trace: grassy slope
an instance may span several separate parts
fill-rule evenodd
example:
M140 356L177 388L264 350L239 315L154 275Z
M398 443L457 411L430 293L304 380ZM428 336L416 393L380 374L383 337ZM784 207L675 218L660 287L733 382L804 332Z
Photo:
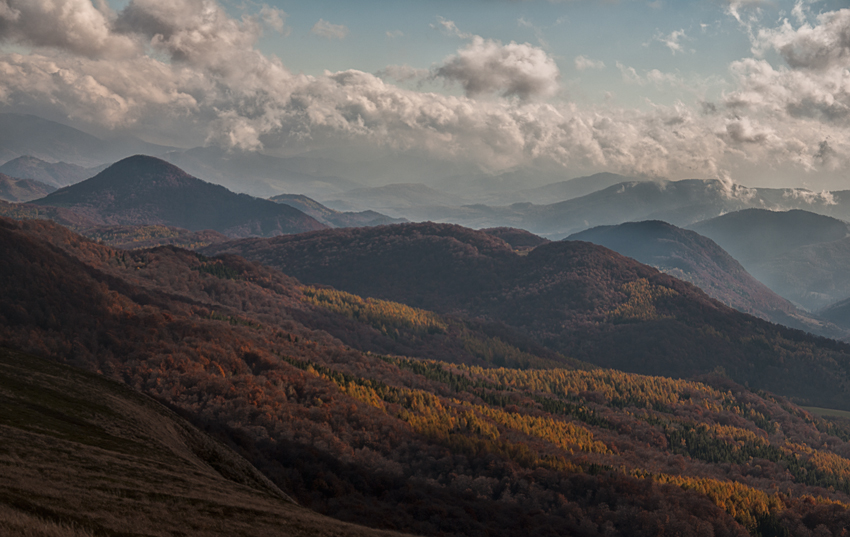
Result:
M390 535L331 520L298 506L241 457L214 441L153 400L103 377L0 347L0 469L0 534L75 536L102 535L289 535Z

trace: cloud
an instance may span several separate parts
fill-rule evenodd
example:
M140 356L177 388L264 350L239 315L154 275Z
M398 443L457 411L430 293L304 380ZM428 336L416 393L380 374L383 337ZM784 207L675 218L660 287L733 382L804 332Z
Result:
M811 23L785 24L753 34L756 50L776 52L775 66L763 57L746 58L731 64L732 87L711 99L713 113L701 113L702 95L694 102L660 106L647 101L643 110L619 108L611 104L591 105L551 99L559 90L559 70L553 58L540 47L468 36L443 19L439 27L469 41L431 70L391 65L375 75L353 70L310 76L291 73L277 58L260 53L256 45L265 27L285 29L285 13L261 9L237 19L228 15L214 0L132 0L122 12L113 15L81 0L66 0L80 15L44 8L51 1L27 2L0 1L3 42L32 46L30 53L0 52L0 101L6 109L50 111L97 127L119 129L142 125L157 134L236 149L279 151L296 144L308 149L351 143L398 149L440 159L470 162L490 171L540 163L561 165L577 172L588 170L673 177L718 176L735 169L800 170L846 169L850 161L850 98L845 45L846 9L822 15ZM637 70L617 63L624 78L637 86L700 88L708 82L684 80L676 73ZM435 80L461 85L464 95L449 95L399 87L387 81L408 82ZM596 67L595 60L578 57L575 66Z
M599 60L593 60L581 55L575 57L574 62L575 68L580 71L583 71L587 69L604 69L605 65L603 61Z
M432 72L428 69L419 69L406 65L390 65L376 73L376 76L383 79L391 79L399 82L422 81L432 78Z
M770 48L776 50L791 68L823 71L837 67L844 68L850 63L850 8L822 14L817 17L818 24L814 27L805 22L795 29L787 19L778 29L759 29L754 45L754 50L759 54Z
M274 8L264 4L259 14L261 18L266 24L277 32L281 34L287 35L289 32L285 26L285 22L287 15L284 11L277 8Z
M457 37L464 39L471 39L475 36L473 34L462 32L453 21L445 19L442 17L438 17L438 21L437 25L431 24L431 28L438 29L446 35Z
M459 50L457 54L447 58L443 65L435 70L435 76L446 80L460 83L468 96L497 93L503 96L516 96L522 99L553 96L557 91L560 73L556 63L540 48L527 44L518 44L514 42L504 45L497 41L474 36L471 43Z
M687 52L680 42L681 39L688 39L683 29L672 31L669 35L665 35L658 33L653 39L656 41L660 42L670 49L671 53L674 55L678 53Z
M386 33L387 37L393 39L404 36L403 32L399 30L396 30L392 31L387 31Z
M348 29L346 26L342 25L333 24L320 18L312 28L311 32L316 35L329 39L334 39L343 40L348 34Z
M37 47L49 47L68 51L88 58L103 57L124 57L134 54L138 49L138 44L128 37L114 34L107 14L96 8L90 0L0 0L0 41L17 43Z

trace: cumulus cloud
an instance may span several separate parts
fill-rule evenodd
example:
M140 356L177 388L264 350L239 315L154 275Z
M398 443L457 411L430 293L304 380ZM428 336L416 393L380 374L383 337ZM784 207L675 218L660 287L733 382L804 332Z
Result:
M285 29L285 13L263 9L237 19L230 16L213 0L133 0L117 16L95 8L90 0L42 0L35 2L0 0L0 35L4 41L34 47L31 53L0 53L0 103L20 109L46 109L101 127L116 128L155 120L161 129L201 134L200 141L236 149L273 151L296 142L312 147L352 140L477 164L486 169L497 170L543 160L577 169L673 177L718 176L741 163L785 169L837 169L850 163L850 76L847 72L845 9L818 17L815 24L785 25L755 34L754 46L777 52L785 63L776 67L761 56L734 62L731 72L735 87L712 101L713 113L700 113L700 104L647 105L643 111L542 99L557 93L559 71L554 59L538 46L497 41L464 34L450 21L441 20L438 27L469 42L431 70L391 66L375 75L354 70L313 76L293 74L276 58L264 55L255 48L264 28ZM638 85L695 85L674 74L653 70L642 72L617 64L626 79ZM403 88L386 81L418 81L428 78L461 85L465 95L448 95ZM578 57L575 66L595 67L594 60ZM49 3L68 7L64 10L46 10ZM45 35L43 28L54 28L53 35Z
M13 42L39 47L50 47L64 50L87 57L123 57L137 52L138 44L128 37L114 34L111 30L111 24L106 13L96 8L90 0L0 0L0 41Z
M763 58L750 58L734 62L730 68L739 88L725 95L725 104L739 113L747 112L766 115L782 123L798 122L797 131L801 126L813 130L827 126L850 128L850 72L846 69L850 59L850 8L819 15L815 27L805 22L794 28L787 19L779 28L760 30L754 40L754 50L760 54L773 49L785 61L785 65L775 66ZM810 124L809 120L817 121L816 125ZM843 135L837 139L846 139Z
M428 69L414 68L408 65L390 65L376 73L376 76L383 79L391 79L400 82L419 81L423 81L432 77L432 72Z
M312 28L311 32L316 35L329 39L334 39L343 40L348 34L348 29L346 26L342 25L333 24L320 18Z
M522 99L553 96L557 91L560 73L556 63L543 49L527 44L518 44L514 42L504 45L498 41L486 39L475 35L468 45L446 60L435 72L435 76L451 81L460 83L468 96L495 93L505 96L516 96Z
M574 65L577 70L582 71L589 69L604 69L605 65L603 61L599 60L593 60L582 55L578 55L574 60Z
M264 5L260 12L260 16L266 24L277 32L285 35L289 33L287 28L285 26L285 21L288 15L282 10L265 5Z
M846 68L850 61L850 9L843 9L838 11L821 14L817 18L818 23L815 27L805 22L795 29L787 19L778 29L759 29L754 46L755 51L762 53L767 49L773 49L780 53L783 58L791 68L823 71L837 67Z

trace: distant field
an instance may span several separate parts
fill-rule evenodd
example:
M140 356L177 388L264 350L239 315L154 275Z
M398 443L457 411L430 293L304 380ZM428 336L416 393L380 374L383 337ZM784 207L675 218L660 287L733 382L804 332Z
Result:
M821 408L817 407L812 407L802 406L800 407L812 413L816 414L820 416L833 417L850 418L850 411L846 411L842 410Z

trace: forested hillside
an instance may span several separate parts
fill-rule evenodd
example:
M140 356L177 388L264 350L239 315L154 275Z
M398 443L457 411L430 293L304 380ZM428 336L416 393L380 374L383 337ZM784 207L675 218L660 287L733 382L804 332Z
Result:
M850 427L815 417L780 397L742 386L719 372L690 381L596 369L539 346L521 329L506 329L494 321L471 321L401 304L304 284L271 269L234 257L211 258L171 247L132 251L112 250L48 222L0 220L0 342L97 372L158 398L241 453L283 490L305 506L343 520L426 535L839 535L850 522ZM616 298L615 314L625 319L647 309L626 297ZM478 234L480 252L513 252L497 239ZM646 270L635 264L632 283L639 289Z
M829 408L850 408L850 346L783 327L743 314L707 297L700 289L600 246L578 241L550 242L539 246L522 256L497 237L458 226L426 223L397 225L371 229L334 230L268 239L249 239L211 246L201 251L234 253L273 266L307 283L323 284L360 295L392 300L440 312L504 323L563 355L602 366L638 373L685 377L721 369L738 382L794 397L801 402Z

